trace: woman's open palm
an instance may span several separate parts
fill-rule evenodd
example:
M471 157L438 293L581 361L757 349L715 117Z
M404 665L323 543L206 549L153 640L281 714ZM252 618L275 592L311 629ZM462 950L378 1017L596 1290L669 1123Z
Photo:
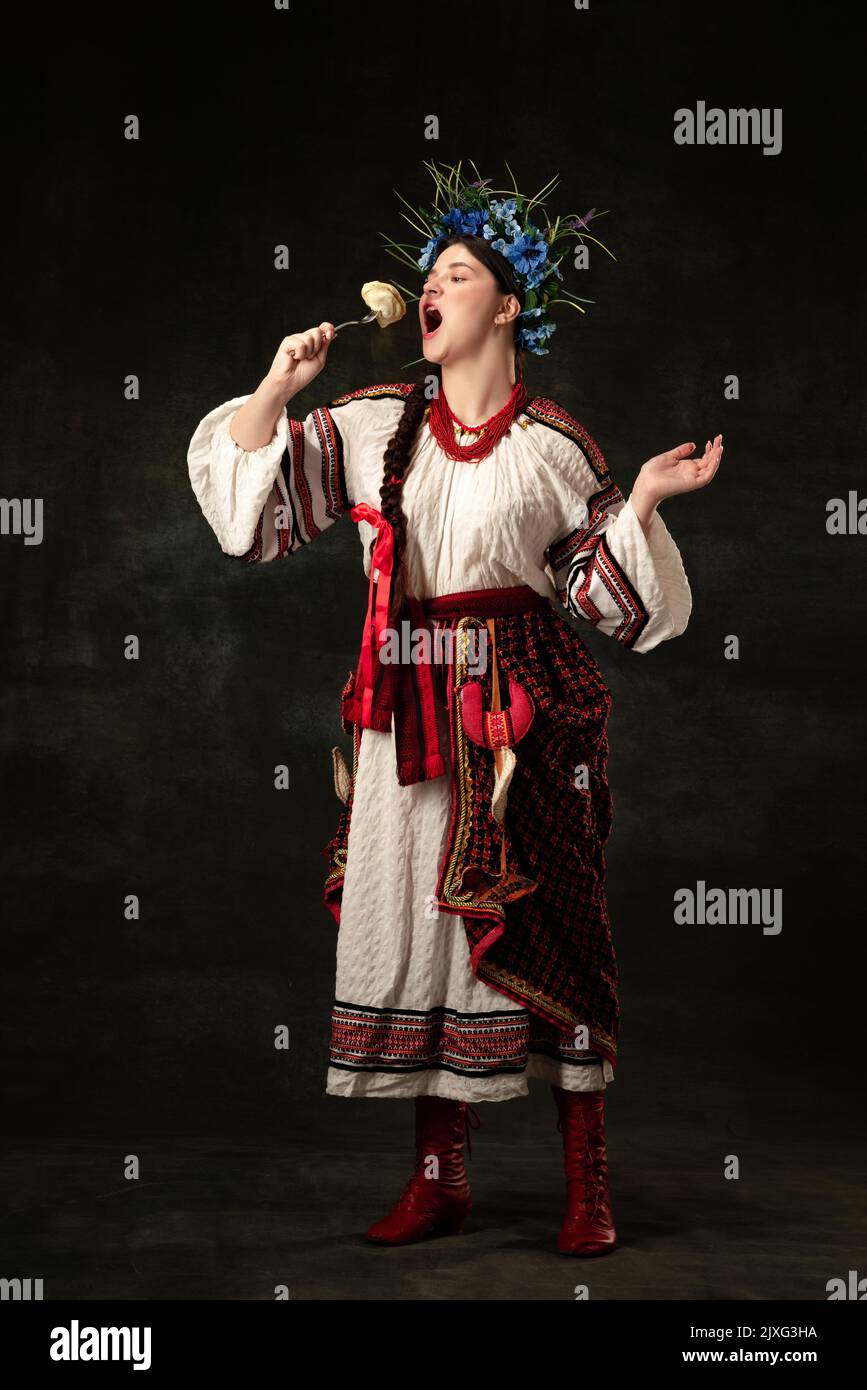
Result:
M712 443L708 439L703 456L696 458L688 457L696 447L694 442L685 443L646 461L641 471L646 483L659 500L682 493L690 492L706 486L713 478L719 466L723 452L722 435L718 434Z

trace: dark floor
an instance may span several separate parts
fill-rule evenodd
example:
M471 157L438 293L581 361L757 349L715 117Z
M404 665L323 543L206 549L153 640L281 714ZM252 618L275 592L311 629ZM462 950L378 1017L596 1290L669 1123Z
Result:
M320 1131L329 1135L322 1149L247 1136L242 1140L154 1132L115 1140L19 1138L6 1143L0 1165L4 1203L1 1275L44 1279L44 1298L272 1299L279 1284L295 1299L573 1299L576 1284L586 1284L593 1299L827 1299L826 1282L853 1269L867 1272L867 1206L863 1198L864 1146L843 1112L799 1116L767 1108L760 1123L703 1108L661 1104L659 1115L630 1120L609 1104L608 1143L612 1197L621 1246L608 1257L581 1260L558 1255L553 1246L563 1204L560 1140L546 1100L536 1086L524 1101L476 1107L482 1120L468 1164L476 1205L461 1235L403 1248L377 1248L364 1241L363 1229L389 1207L409 1173L411 1103L322 1099ZM141 1178L125 1182L119 1175L127 1152L141 1160ZM724 1179L723 1166L731 1153L741 1161L738 1181Z

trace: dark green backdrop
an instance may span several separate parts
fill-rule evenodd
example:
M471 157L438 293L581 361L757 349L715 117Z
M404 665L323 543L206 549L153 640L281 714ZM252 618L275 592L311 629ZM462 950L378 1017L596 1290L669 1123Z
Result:
M599 226L618 262L599 254L579 291L596 301L585 318L563 312L550 357L527 359L529 389L560 400L596 437L624 493L647 456L724 431L724 465L709 490L662 504L694 591L687 634L641 657L584 627L614 695L609 772L616 805L607 882L623 985L621 1059L611 1101L652 1125L674 1110L772 1129L778 1118L816 1106L847 1128L862 1070L863 885L857 835L863 777L864 537L826 535L825 502L865 483L863 223L854 214L861 131L856 92L834 84L843 10L825 6L821 25L780 6L594 5L589 15L546 0L533 6L320 5L314 13L196 6L179 22L145 11L75 36L49 24L4 93L7 289L4 298L3 495L44 497L43 545L1 537L2 611L4 1114L13 1132L178 1129L286 1134L303 1143L383 1124L383 1107L345 1106L324 1094L336 927L321 903L322 848L337 821L329 749L340 740L339 690L357 654L366 594L357 530L347 518L292 559L255 570L222 554L190 491L184 455L198 419L224 399L255 389L284 333L357 315L361 282L409 273L379 249L381 233L406 231L393 187L420 202L431 188L421 160L471 158L499 184L508 161L524 188L561 174L554 210L611 209ZM326 371L290 408L298 415L348 389L403 377L420 348L414 313L395 330L349 329L334 344ZM755 147L680 148L672 142L673 110L699 101L784 108L782 154L770 158ZM694 883L783 888L783 928L674 926L672 893ZM534 1096L496 1121L522 1130L550 1100ZM272 269L273 246L290 244L292 270ZM286 762L293 790L273 790L273 765ZM291 1055L273 1050L273 1029L290 1026ZM124 920L125 894L141 895L141 921ZM125 634L139 634L141 660L123 660ZM125 142L122 121L138 113L143 138ZM723 401L726 374L739 375L740 400ZM741 638L740 661L722 658L728 633ZM128 373L141 377L141 400L124 401ZM422 138L430 112L442 122L439 142Z

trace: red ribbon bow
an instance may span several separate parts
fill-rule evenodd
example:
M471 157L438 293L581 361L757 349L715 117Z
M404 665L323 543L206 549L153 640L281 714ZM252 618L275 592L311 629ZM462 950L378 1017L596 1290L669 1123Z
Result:
M440 748L436 702L431 663L427 661L400 666L390 663L380 672L380 650L386 641L394 570L394 534L392 525L377 509L366 503L358 503L349 511L354 522L364 521L378 529L371 560L368 604L361 651L351 692L347 691L343 704L344 717L383 732L394 728L398 780L403 785L445 775L446 767ZM424 606L418 599L406 596L403 609L418 629L425 624ZM375 677L377 687L376 704L374 700Z
M374 507L362 502L352 508L350 514L353 521L365 521L377 528L378 533L371 560L368 602L360 664L362 691L363 724L369 724L372 705L375 662L385 639L385 631L388 621L394 558L394 536L392 524ZM374 610L375 570L380 571Z

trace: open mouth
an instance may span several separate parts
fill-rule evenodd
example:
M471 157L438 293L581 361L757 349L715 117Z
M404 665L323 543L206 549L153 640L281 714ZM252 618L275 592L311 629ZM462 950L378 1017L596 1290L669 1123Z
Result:
M438 329L442 323L442 316L439 310L432 303L424 306L423 317L423 338L430 338Z

